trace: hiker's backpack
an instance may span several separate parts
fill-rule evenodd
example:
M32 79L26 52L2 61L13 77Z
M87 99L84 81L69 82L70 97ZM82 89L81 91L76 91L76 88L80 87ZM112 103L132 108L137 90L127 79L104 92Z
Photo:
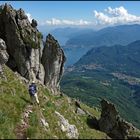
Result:
M36 86L35 84L31 84L29 87L29 94L31 95L35 95L36 91L37 93Z

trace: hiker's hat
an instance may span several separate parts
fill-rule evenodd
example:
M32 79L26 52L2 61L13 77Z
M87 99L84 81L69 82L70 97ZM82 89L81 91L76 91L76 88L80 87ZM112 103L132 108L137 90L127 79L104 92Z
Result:
M35 83L34 79L32 82L33 83Z

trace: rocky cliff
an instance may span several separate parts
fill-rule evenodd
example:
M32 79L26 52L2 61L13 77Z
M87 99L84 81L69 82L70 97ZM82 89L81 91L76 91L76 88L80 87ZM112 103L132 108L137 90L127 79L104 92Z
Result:
M0 38L2 38L5 42L7 46L7 53L9 54L9 58L7 64L13 71L17 71L19 73L24 77L29 80L38 80L52 89L52 87L55 91L56 93L59 86L59 82L63 72L63 67L65 58L64 54L57 41L50 35L47 36L45 48L43 45L42 34L38 31L37 26L37 21L33 19L31 24L28 19L28 18L25 13L22 9L17 10L13 9L11 5L4 4L6 5L1 6L0 15Z
M47 85L53 89L53 92L57 91L58 88L59 90L59 83L62 76L63 71L63 67L65 60L66 59L63 51L60 47L59 43L55 40L53 36L49 34L46 38L46 41L45 46L43 50L42 61L42 63L45 69L45 77L44 81L45 85Z
M27 17L22 9L17 10L17 11L12 8L12 6L5 4L2 9L0 16L0 37L4 40L5 40L7 47L7 51L9 55L9 59L7 64L12 70L17 71L24 77L28 79L34 78L33 76L35 75L35 77L37 76L39 69L40 62L39 61L41 45L41 38L40 38L38 30L37 31L36 27L32 27L32 26Z

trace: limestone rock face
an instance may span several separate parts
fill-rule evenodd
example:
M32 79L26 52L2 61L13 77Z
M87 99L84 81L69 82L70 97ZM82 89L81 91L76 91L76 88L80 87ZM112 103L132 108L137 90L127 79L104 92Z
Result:
M65 60L65 56L63 51L60 47L58 43L54 38L53 36L49 34L46 38L46 42L44 47L42 34L37 30L37 21L33 19L31 24L29 21L27 16L23 10L21 9L17 10L13 9L11 5L6 4L1 6L0 7L0 38L1 38L5 41L7 48L7 53L9 54L9 58L7 64L12 70L18 72L20 75L29 80L38 80L43 84L44 84L54 93L58 93L59 89L59 83L63 72L63 68Z
M22 9L17 10L13 9L11 5L9 5L5 4L5 5L1 7L0 18L0 36L6 43L7 47L7 51L9 55L8 65L12 70L17 71L24 77L28 79L36 79L37 76L40 71L43 73L43 68L42 70L39 69L43 67L41 66L40 65L40 52L42 41L41 36L39 32L35 26L33 28L27 17L25 13ZM33 24L35 25L35 23L33 20Z
M68 120L63 117L65 116L62 116L59 112L55 111L55 113L59 118L60 122L59 120L59 124L60 126L62 131L65 132L66 132L67 137L71 139L78 139L79 134L77 129L75 125L73 125L69 124Z
M9 55L8 54L6 50L6 45L4 41L0 38L0 73L2 73L2 65L4 65L8 60Z
M55 40L53 36L49 34L46 38L46 41L45 46L43 50L42 59L42 63L44 67L45 71L45 77L44 81L45 85L46 85L52 89L54 90L51 92L56 93L59 89L59 84L61 77L63 73L63 68L65 60L66 59L63 51L60 47L60 46L57 41L58 40Z
M102 100L101 103L102 110L101 115L101 117L99 121L99 129L104 132L108 134L111 138L118 138L122 139L132 137L134 138L136 136L131 136L132 133L132 135L138 133L139 130L132 125L132 124L127 122L120 117L117 110L116 109L114 105L114 104L111 103L105 100Z

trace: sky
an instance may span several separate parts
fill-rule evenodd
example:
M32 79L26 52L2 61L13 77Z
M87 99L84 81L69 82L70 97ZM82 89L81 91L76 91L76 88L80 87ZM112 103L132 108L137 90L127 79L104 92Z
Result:
M7 1L6 2L6 3L10 4L16 9L22 8L28 16L29 20L35 19L39 22L38 23L39 28L45 28L49 30L50 29L61 27L72 27L91 28L95 28L93 29L109 26L123 24L131 24L140 23L140 2L138 1ZM6 1L0 1L0 4L4 4L5 2Z

